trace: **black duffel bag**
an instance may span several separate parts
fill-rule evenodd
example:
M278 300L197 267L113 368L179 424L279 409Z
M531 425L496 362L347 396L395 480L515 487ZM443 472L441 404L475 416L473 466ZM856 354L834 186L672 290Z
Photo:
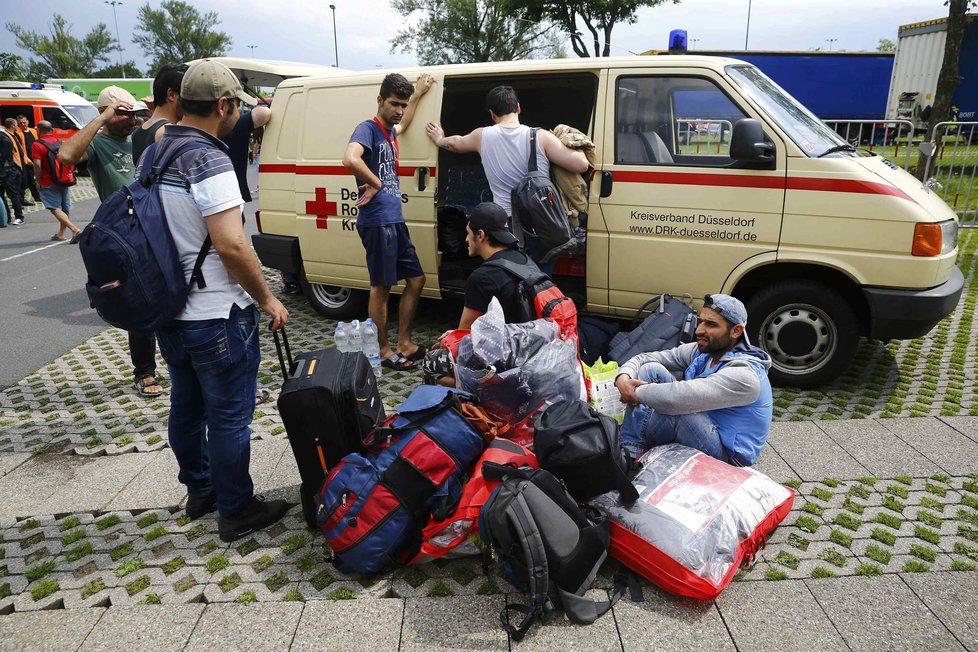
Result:
M613 418L600 413L586 402L577 399L558 401L541 413L535 420L534 451L542 467L564 482L568 492L578 501L583 502L612 490L619 490L623 504L632 504L639 496L626 474L630 464L630 456L620 447L618 424Z

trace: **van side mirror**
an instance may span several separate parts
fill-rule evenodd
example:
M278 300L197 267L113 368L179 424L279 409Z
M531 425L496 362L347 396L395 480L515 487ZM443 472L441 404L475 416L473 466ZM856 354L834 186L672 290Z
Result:
M741 119L734 124L732 132L729 156L737 161L773 163L775 159L775 146L765 136L761 123L754 119Z

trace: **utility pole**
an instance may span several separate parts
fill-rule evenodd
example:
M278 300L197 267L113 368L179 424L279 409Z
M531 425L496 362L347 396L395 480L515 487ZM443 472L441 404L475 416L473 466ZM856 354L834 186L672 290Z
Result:
M122 62L122 47L118 24L116 9L116 6L124 4L119 0L104 0L105 3L112 6L117 37L118 49L118 61L122 74L124 80L126 77L125 69Z
M748 49L749 35L750 21L752 0L748 0L748 6L747 21L745 37L745 46L744 48L746 52Z
M337 36L336 23L335 12L336 8L335 4L330 4L329 7L332 12L333 31L334 39L334 67L338 67L338 55Z
M835 38L830 38L825 40L829 43L828 51L832 52L832 47L834 43L839 39Z

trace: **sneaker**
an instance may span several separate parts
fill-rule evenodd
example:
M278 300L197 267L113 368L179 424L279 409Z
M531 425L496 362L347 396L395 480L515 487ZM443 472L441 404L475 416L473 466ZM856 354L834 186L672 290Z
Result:
M35 202L34 201L29 199L26 199L22 201L22 205L27 206L34 206Z
M220 539L225 542L232 542L256 531L264 528L278 521L285 515L289 508L288 502L281 500L266 501L263 496L255 495L249 505L230 516L220 516L218 520L218 528Z
M11 224L16 225L24 224L22 223L24 222L23 218L14 218L11 222Z
M185 509L186 516L191 519L199 518L216 509L216 494L212 492L211 493L196 497L190 496L188 498Z

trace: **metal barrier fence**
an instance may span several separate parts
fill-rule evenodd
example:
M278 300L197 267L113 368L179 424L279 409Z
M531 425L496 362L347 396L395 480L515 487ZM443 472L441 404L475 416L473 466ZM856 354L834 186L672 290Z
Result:
M975 173L978 168L978 122L943 122L937 124L932 132L929 143L923 143L920 154L927 157L924 180L960 216L960 227L971 228L978 228L978 178ZM936 151L931 151L937 143Z
M823 122L855 147L865 147L873 152L883 148L883 155L896 164L908 170L910 169L913 146L913 123L907 120L837 120ZM891 153L888 148L894 148Z

